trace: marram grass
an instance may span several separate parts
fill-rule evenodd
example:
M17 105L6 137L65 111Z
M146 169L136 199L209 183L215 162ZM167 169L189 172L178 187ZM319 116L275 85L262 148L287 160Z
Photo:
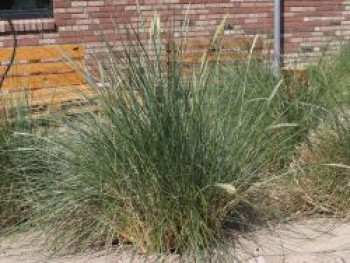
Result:
M278 108L281 83L266 69L256 67L253 73L246 69L243 82L235 65L208 64L205 54L197 74L189 75L182 72L179 52L169 64L164 63L163 44L153 29L149 43L143 43L131 29L122 51L116 51L108 44L109 52L107 56L96 61L103 89L97 88L98 84L89 74L89 82L99 99L100 114L87 113L70 120L66 120L60 130L40 139L47 145L41 148L47 172L45 176L32 174L30 180L36 182L32 199L34 210L31 220L49 239L53 247L59 250L83 250L92 246L109 245L116 243L131 244L140 252L197 252L222 245L225 241L225 226L243 227L249 225L249 216L256 213L259 204L252 204L250 198L260 186L266 183L265 175L272 166L278 165L294 151L290 144L294 136L289 130L296 123L285 123L284 113Z
M268 195L281 187L281 182L295 186L294 182L298 182L298 196L316 211L338 213L348 209L349 141L348 103L340 97L346 95L346 74L341 75L341 96L336 93L337 77L330 66L310 69L310 79L306 85L299 85L292 97L288 84L275 76L261 61L254 61L250 55L245 64L208 62L208 53L204 53L200 64L191 71L186 70L180 59L186 50L181 49L167 57L166 43L161 39L163 31L159 18L156 14L148 38L144 38L146 30L124 29L127 33L121 49L106 42L107 55L94 58L94 67L99 73L87 71L86 76L100 108L99 114L88 112L72 118L59 118L54 122L62 125L43 134L31 121L26 112L17 107L18 115L10 120L0 114L0 194L0 226L2 234L19 230L11 225L33 226L42 233L54 250L68 252L116 244L130 244L139 252L174 252L202 257L205 252L225 247L228 229L244 230L252 224L263 222L273 211ZM224 36L224 20L213 35L208 51L218 48ZM299 156L304 145L311 155L323 160L315 163ZM282 210L291 203L284 203L276 208ZM343 115L339 115L340 105L345 108ZM309 139L314 132L317 144ZM186 32L181 32L184 42L184 48ZM280 201L291 202L283 197Z
M36 158L37 154L34 149L37 148L35 136L22 136L22 134L43 134L45 128L40 130L38 125L27 111L26 106L26 101L22 98L18 98L15 102L11 103L0 98L0 188L0 233L3 234L13 227L24 221L29 213L29 204L27 198L27 194L31 192L31 184L27 179L28 174L33 172L37 175L43 167L43 163L37 163L42 158Z

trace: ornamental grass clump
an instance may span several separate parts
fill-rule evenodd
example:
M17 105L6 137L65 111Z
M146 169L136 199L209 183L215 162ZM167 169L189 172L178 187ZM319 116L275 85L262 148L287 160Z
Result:
M318 116L319 120L318 125L309 130L307 138L299 148L295 159L292 163L291 168L293 172L293 178L290 191L295 201L296 210L303 210L308 213L319 213L340 216L348 216L350 209L350 186L349 182L350 174L350 96L349 92L350 88L350 81L349 77L350 71L349 63L350 55L350 44L344 44L337 55L331 58L326 59L316 67L312 68L312 78L314 86L317 85L322 92L317 99L319 100L317 106L324 114Z
M293 195L296 196L299 211L303 210L308 213L319 213L344 217L349 215L350 203L350 185L349 181L350 177L350 116L348 112L340 114L338 110L337 114L332 115L332 119L325 122L316 130L310 132L308 143L301 146L295 160L292 164L293 178Z
M99 100L100 114L87 113L64 121L60 130L41 139L47 146L41 148L48 171L45 176L31 174L31 181L36 182L33 196L34 210L32 220L51 242L54 249L66 251L84 250L93 246L120 244L130 244L140 252L162 252L195 253L222 245L225 241L225 228L230 227L240 228L251 223L251 215L257 215L259 203L253 203L251 198L262 185L269 184L265 176L271 165L288 156L293 148L290 144L294 136L288 130L297 123L286 123L282 112L275 111L281 84L267 69L257 67L251 72L252 60L246 64L245 79L235 79L232 75L235 70L235 65L223 65L219 62L209 64L207 55L203 54L202 63L189 74L184 72L181 59L183 51L173 52L171 61L165 58L166 49L160 37L159 23L154 22L149 43L145 41L130 27L121 51L106 43L108 54L97 59L95 64L100 74L87 73L91 88ZM223 33L224 21L213 36L212 44L220 41ZM260 81L250 79L259 75Z
M1 228L9 222L14 213L13 203L9 203L8 200L11 199L12 191L12 185L13 183L11 179L10 179L13 167L10 161L10 157L8 151L10 143L10 140L12 136L10 126L7 119L6 112L4 109L1 109L0 116L0 175L1 179L0 184L0 192L1 196L0 205L0 226Z
M342 102L350 108L350 78L349 74L350 70L350 41L341 46L340 51L330 62L331 63L328 77L334 81L334 85Z
M5 234L8 230L18 226L20 223L24 222L29 214L29 203L27 199L27 195L31 190L31 184L27 179L28 174L32 172L38 173L36 166L41 158L37 158L33 149L37 147L35 136L23 136L19 134L33 134L39 132L38 123L34 122L27 110L25 101L20 98L14 103L0 99L0 188L0 233ZM43 168L42 164L37 167Z

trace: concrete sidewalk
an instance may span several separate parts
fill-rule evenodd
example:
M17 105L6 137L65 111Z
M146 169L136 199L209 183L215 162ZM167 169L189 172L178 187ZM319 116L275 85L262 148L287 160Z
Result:
M282 225L271 231L262 230L254 233L250 239L243 241L243 245L246 249L241 258L243 262L276 263L321 263L350 262L350 222L342 222L324 219L314 219L297 223Z
M239 240L240 245L237 249L230 248L232 258L227 262L272 263L339 263L350 262L350 222L335 222L334 220L318 219L313 219L306 221L290 224L281 225L270 231L262 230L240 237ZM154 257L150 257L146 259L133 255L125 250L121 251L114 250L89 253L69 257L53 258L48 258L46 253L41 250L41 245L27 242L28 237L24 235L12 239L4 241L0 243L0 263L99 263L146 262L160 262ZM163 262L173 263L179 262L176 256L166 257ZM222 260L215 260L211 262L222 262Z

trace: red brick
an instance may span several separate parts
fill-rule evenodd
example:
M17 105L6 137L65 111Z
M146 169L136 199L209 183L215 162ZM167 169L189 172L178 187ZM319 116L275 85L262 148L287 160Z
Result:
M116 32L114 22L118 25L130 23L136 27L140 21L135 2L134 0L53 0L54 8L54 23L40 23L30 20L18 22L17 28L20 45L38 45L42 43L77 43L86 44L88 54L92 52L91 48L98 45L101 31L108 36L109 40L118 44L123 35L122 31ZM228 14L230 27L226 30L224 34L246 34L253 35L258 34L271 43L273 36L273 0L175 0L171 1L155 0L140 0L140 8L145 19L144 24L149 25L155 10L160 14L164 28L170 28L175 25L178 30L183 22L183 17L187 14L190 21L189 36L210 36L225 15ZM290 57L305 50L305 42L315 50L319 50L326 46L333 33L340 37L349 35L350 19L349 1L341 0L333 0L331 4L329 0L284 0L284 19L283 28L285 36L283 49L286 57ZM0 22L0 46L12 46L10 27L6 22ZM298 61L310 60L308 56L302 57ZM190 3L190 10L186 10Z

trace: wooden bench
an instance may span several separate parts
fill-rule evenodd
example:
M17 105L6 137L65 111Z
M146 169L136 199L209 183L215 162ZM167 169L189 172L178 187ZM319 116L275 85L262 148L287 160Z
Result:
M4 81L0 91L1 100L12 105L25 97L27 106L31 113L41 115L51 109L62 111L69 113L81 107L91 106L87 99L91 92L86 84L84 76L80 70L84 65L84 57L85 53L82 45L45 45L47 46L25 47L21 47L17 48L14 62ZM2 48L0 51L0 74L4 74L12 53L12 48Z
M176 53L182 53L181 61L182 71L189 72L202 63L203 59L203 54L205 54L205 59L208 64L219 62L222 64L229 63L245 63L249 60L262 60L263 52L263 40L259 37L240 37L231 35L229 36L224 36L220 42L216 43L212 43L211 37L206 37L190 38L186 40L171 40L168 45L167 49L168 55L168 63L171 64L172 59L176 57Z
M90 102L91 94L91 90L87 85L84 77L79 68L84 67L84 58L85 52L82 45L44 45L46 46L24 47L17 48L14 63L7 75L0 92L0 101L13 102L25 96L29 111L34 114L41 116L52 109L56 111L62 111L68 114L74 113L89 108L89 110L98 111L97 106ZM193 67L200 64L205 52L208 64L218 61L226 63L237 62L243 62L249 59L262 59L263 42L261 38L249 37L225 36L219 45L212 45L210 37L191 38L184 41L178 40L172 40L168 46L168 62L174 54L183 50L181 57L182 69L186 75L193 71ZM9 62L12 52L12 48L0 48L0 74L4 73ZM183 41L184 46L181 47Z

